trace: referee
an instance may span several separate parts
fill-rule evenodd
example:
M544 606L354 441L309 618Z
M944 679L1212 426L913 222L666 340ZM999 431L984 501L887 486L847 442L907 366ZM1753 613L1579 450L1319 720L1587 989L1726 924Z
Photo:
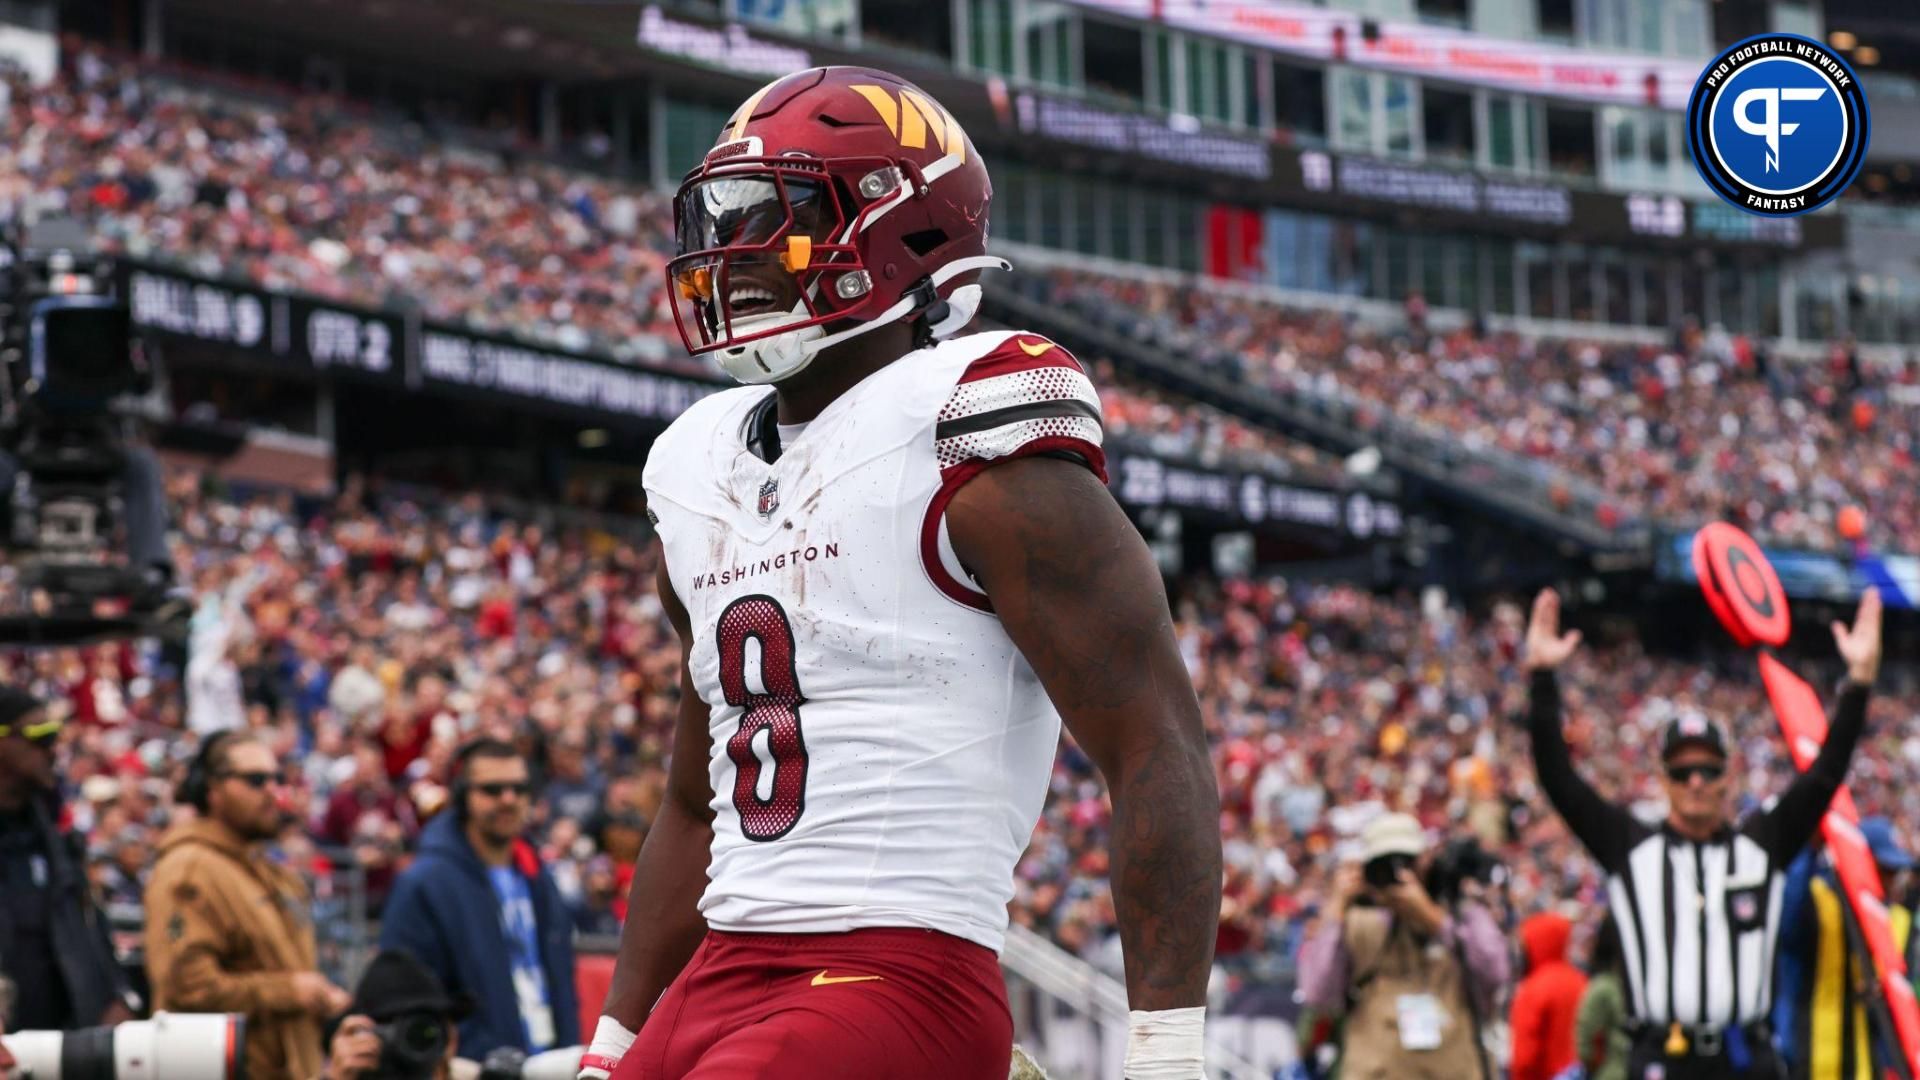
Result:
M1669 722L1659 743L1669 814L1658 828L1641 823L1622 806L1611 804L1575 773L1561 728L1556 670L1579 645L1579 632L1559 633L1559 598L1549 589L1536 598L1525 642L1525 665L1531 673L1530 735L1539 783L1556 809L1606 873L1611 913L1620 930L1632 1007L1630 1080L1728 1080L1785 1076L1764 1023L1772 1005L1772 975L1783 880L1790 862L1807 845L1843 778L1865 723L1868 698L1881 658L1881 604L1876 590L1864 593L1852 629L1835 622L1832 632L1848 674L1824 744L1808 771L1798 776L1772 808L1732 822L1731 742L1720 723L1694 713Z

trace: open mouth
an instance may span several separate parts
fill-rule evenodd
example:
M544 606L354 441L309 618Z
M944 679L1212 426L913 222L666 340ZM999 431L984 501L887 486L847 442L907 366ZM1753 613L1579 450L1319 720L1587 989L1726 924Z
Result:
M736 273L730 281L725 299L728 319L738 319L791 310L794 302L790 289L755 277Z

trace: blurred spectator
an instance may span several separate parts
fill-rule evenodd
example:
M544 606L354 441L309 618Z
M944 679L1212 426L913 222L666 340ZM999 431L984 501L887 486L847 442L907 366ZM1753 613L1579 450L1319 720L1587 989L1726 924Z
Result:
M1788 872L1782 905L1776 999L1773 1015L1775 1044L1787 1060L1805 1063L1809 1077L1873 1076L1875 1055L1868 1050L1874 1037L1862 992L1879 995L1874 962L1852 946L1860 931L1848 925L1856 920L1824 844L1817 841L1794 861ZM1860 820L1859 827L1885 884L1891 886L1915 868L1915 861L1901 844L1889 819L1876 816ZM1895 949L1906 950L1912 930L1913 912L1890 887L1886 895Z
M10 687L0 687L0 973L29 990L15 1003L16 1013L0 1018L19 1030L71 1029L131 1019L137 1001L116 962L106 931L106 920L96 906L86 876L78 838L58 827L54 743L62 726L36 697Z
M1575 1020L1588 978L1566 960L1572 926L1567 918L1555 912L1534 913L1520 925L1519 935L1527 971L1515 989L1509 1014L1512 1048L1508 1080L1551 1080L1576 1061Z
M482 1060L497 1047L510 1046L530 1053L579 1043L571 917L533 845L525 839L531 795L528 763L510 744L484 738L463 749L456 760L451 812L438 815L423 832L420 856L399 879L385 914L381 938L382 948L406 950L416 956L453 991L472 995L479 1008L462 1026L461 1041L467 1056Z
M1454 1080L1476 1076L1494 1080L1481 1038L1481 1028L1510 973L1506 947L1491 913L1479 901L1464 899L1450 912L1429 895L1416 869L1429 848L1418 822L1406 814L1390 813L1373 818L1362 831L1362 861L1341 866L1332 899L1301 948L1300 995L1309 1008L1345 1016L1340 1055L1341 1080Z
M261 846L280 832L285 822L279 764L265 745L251 735L227 732L204 743L182 787L179 799L199 811L199 817L172 827L163 838L147 898L145 945L155 1008L187 1012L237 1012L247 1017L246 1072L249 1077L307 1080L321 1071L321 1020L341 1013L350 997L316 971L311 898L299 875L265 857Z
M1590 955L1587 985L1581 999L1576 1019L1575 1036L1578 1058L1587 1080L1627 1080L1632 1044L1627 1028L1630 1019L1621 945L1617 926L1609 915L1602 922L1595 936Z

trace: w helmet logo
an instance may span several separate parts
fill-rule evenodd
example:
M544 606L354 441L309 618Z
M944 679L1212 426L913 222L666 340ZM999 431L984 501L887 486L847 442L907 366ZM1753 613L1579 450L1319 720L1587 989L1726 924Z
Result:
M1864 162L1870 131L1870 118L1861 85L1851 68L1819 41L1797 35L1775 33L1750 38L1733 45L1708 65L1694 89L1688 105L1688 148L1701 177L1723 200L1755 214L1790 217L1813 210L1838 197L1852 182Z
M941 107L919 92L903 89L897 94L881 86L861 84L848 87L869 102L892 134L899 139L903 148L926 148L931 137L943 153L952 154L965 161L966 139L957 121Z

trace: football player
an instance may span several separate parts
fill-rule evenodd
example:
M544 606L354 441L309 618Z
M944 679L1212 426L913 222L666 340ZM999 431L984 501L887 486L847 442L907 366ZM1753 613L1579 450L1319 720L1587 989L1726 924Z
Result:
M615 975L582 1075L613 1080L894 1077L999 1080L1007 1075L1012 1029L998 963L1013 875L1046 796L1062 720L1105 777L1113 802L1111 870L1131 1008L1126 1077L1192 1079L1202 1075L1204 1002L1222 886L1218 798L1195 695L1173 638L1168 604L1154 559L1106 489L1098 397L1080 365L1062 346L1031 332L961 334L979 305L978 273L1008 266L985 252L991 184L978 154L952 116L914 86L881 71L838 66L790 74L762 88L740 107L675 198L678 255L666 267L682 338L745 385L701 399L656 440L643 479L662 549L657 591L685 646L680 709L668 797L641 851Z

